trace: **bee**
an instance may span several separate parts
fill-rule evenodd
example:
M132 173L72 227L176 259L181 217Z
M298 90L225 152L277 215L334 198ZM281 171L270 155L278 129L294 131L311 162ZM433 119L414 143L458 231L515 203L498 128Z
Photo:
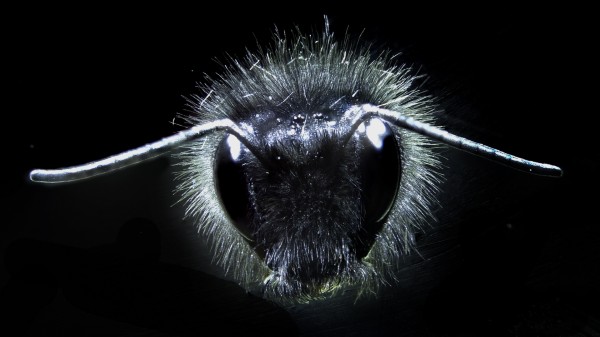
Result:
M227 66L222 74L201 87L202 93L189 98L193 113L185 118L190 128L150 144L101 160L78 166L54 170L37 169L30 172L30 180L43 183L56 183L85 179L104 174L166 154L177 148L177 191L186 207L186 214L209 240L217 264L231 272L233 278L248 291L260 292L265 298L288 301L308 301L332 295L348 286L359 287L359 294L376 293L379 288L393 280L404 256L415 252L415 234L433 220L431 208L436 201L443 179L442 158L435 148L443 144L534 174L559 177L562 169L553 165L529 161L445 131L436 121L437 107L432 99L413 85L415 78L408 66L394 64L389 52L373 55L370 50L348 39L337 41L326 22L323 33L307 35L298 30L290 34L276 32L273 44Z

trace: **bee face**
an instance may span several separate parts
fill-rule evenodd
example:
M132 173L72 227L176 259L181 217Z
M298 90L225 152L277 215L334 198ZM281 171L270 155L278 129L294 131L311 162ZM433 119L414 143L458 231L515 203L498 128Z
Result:
M333 118L317 117L313 114L303 118L295 118L309 124L312 117L317 119L311 125L302 125L303 133L290 135L289 127L282 124L265 137L256 155L232 135L228 135L220 142L215 159L215 188L228 218L274 275L280 283L297 283L294 288L310 291L306 285L322 286L332 279L351 278L358 273L365 273L362 261L369 251L395 200L400 174L399 149L394 135L388 126L379 120L374 120L347 141L340 129L329 126ZM293 292L284 286L280 291L284 293Z
M368 51L349 45L338 45L328 31L315 39L298 34L292 41L280 39L272 49L260 55L251 55L221 79L204 88L206 94L193 101L194 113L191 123L207 123L224 117L234 121L248 136L241 137L225 132L191 143L179 158L184 166L179 190L187 201L188 213L193 215L202 231L212 238L213 250L219 262L233 272L234 277L247 288L258 287L267 297L293 299L318 297L350 285L360 285L361 291L373 291L393 272L401 255L411 252L414 234L430 217L428 208L439 180L436 170L438 160L431 146L422 136L402 130L378 118L367 119L355 129L346 112L350 106L367 103L392 106L431 123L434 117L429 101L410 87L412 79L407 69L393 67L385 57L372 58Z
M434 147L437 141L528 172L559 177L563 172L556 166L526 160L452 134L436 127L435 108L430 99L412 86L414 78L408 68L394 65L385 53L373 56L368 49L349 42L338 43L326 27L323 34L275 35L275 44L241 60L232 60L217 80L208 78L199 95L190 97L191 114L185 117L191 128L142 147L84 165L54 170L32 170L29 179L40 182L63 182L89 178L150 159L182 145L183 151L177 154L177 192L187 207L185 215L194 222L211 246L215 261L244 288L275 300L294 301L318 298L348 287L357 288L359 294L375 292L379 286L395 279L403 257L414 251L416 233L433 220L431 209L441 181L440 159Z

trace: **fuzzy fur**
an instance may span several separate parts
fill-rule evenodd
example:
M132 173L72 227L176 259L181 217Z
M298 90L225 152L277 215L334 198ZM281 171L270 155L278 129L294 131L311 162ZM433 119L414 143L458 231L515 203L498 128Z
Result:
M353 173L357 170L352 150L340 149L340 132L323 124L313 124L311 137L305 138L288 131L295 128L293 119L300 113L310 116L323 113L333 119L351 105L369 103L399 111L422 122L434 124L434 106L429 98L410 86L414 78L407 67L393 65L388 54L371 55L369 49L350 43L348 37L341 43L335 41L333 34L327 30L322 34L304 35L299 31L290 36L275 34L274 44L255 53L249 53L243 61L232 60L217 79L208 78L202 94L191 99L193 114L187 118L192 125L228 118L260 138L259 155L268 158L278 156L287 161L267 177L257 158L246 157L256 215L253 223L259 243L268 253L262 259L231 223L219 200L215 184L215 152L225 133L214 133L185 146L185 151L179 155L180 165L178 192L187 206L186 216L194 219L201 234L209 238L216 262L246 289L259 292L271 299L296 301L309 300L326 296L346 287L358 287L360 294L375 293L380 286L393 281L402 257L415 249L414 234L434 219L430 211L441 177L438 173L439 159L430 141L420 135L391 126L399 147L402 171L397 196L390 212L367 255L361 259L354 257L347 239L359 229L360 219L359 188L353 180ZM316 164L303 154L325 152L326 156L337 152L341 165ZM285 127L278 127L283 120Z

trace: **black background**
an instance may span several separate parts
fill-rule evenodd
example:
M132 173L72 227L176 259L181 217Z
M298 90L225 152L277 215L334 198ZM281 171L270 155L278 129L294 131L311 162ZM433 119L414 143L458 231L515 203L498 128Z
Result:
M211 4L212 8L199 6L79 7L63 6L6 8L3 26L3 135L5 147L3 198L4 218L0 231L3 265L0 271L2 326L27 336L210 335L213 328L228 333L322 336L352 335L477 336L600 336L599 292L600 228L596 216L599 165L594 136L596 110L586 103L597 78L591 65L592 27L587 8L561 7L527 9L516 6L447 8L399 3L393 8L378 2L337 4L281 3L273 4ZM560 165L566 174L560 179L532 176L453 150L443 150L447 171L436 214L439 220L420 240L422 257L409 257L397 285L384 291L378 299L354 301L348 296L316 304L280 308L249 295L231 283L212 276L218 274L192 225L182 220L183 208L172 194L172 159L164 158L107 176L76 184L41 186L26 182L29 169L63 167L91 161L150 142L180 130L177 114L186 112L184 97L196 92L195 83L219 72L227 54L239 57L258 43L269 43L275 26L281 29L321 30L327 14L333 31L341 39L346 31L378 50L385 48L401 53L399 59L427 77L418 83L441 102L441 120L449 130L525 158Z

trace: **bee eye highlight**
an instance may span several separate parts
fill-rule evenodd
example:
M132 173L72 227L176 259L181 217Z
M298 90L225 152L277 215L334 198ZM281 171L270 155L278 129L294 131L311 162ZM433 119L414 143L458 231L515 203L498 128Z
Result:
M228 135L225 139L231 158L233 161L237 161L240 159L241 151L241 143L236 137L232 135Z
M367 122L368 126L364 124L366 123L362 123L358 130L359 132L364 131L367 137L376 150L380 150L383 146L383 142L384 138L385 138L391 134L390 130L386 126L381 120L377 119L372 119Z

